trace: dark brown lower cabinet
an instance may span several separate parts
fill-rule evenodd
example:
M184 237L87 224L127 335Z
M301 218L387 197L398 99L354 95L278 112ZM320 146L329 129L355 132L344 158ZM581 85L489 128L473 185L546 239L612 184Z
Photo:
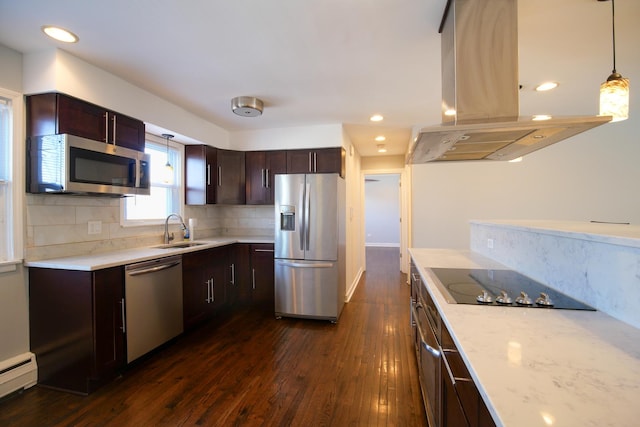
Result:
M232 276L229 281L229 294L234 295L229 298L230 305L247 306L269 310L274 310L274 245L270 243L253 244L245 243L236 243L230 247L229 252L230 263L229 270Z
M115 378L125 365L125 341L123 327L124 276L122 266L94 271L75 271L39 268L29 268L30 345L38 364L38 383L44 386L84 394L94 391L98 386Z
M226 293L228 285L227 275L228 263L228 253L226 247L220 247L183 254L182 264L183 272L183 317L185 330L191 329L200 323L209 318L226 305Z
M251 288L250 255L250 244L241 243L237 243L229 246L229 264L230 276L228 290L228 302L232 307L237 306L245 306L249 304L251 300Z
M251 305L262 308L266 310L274 310L274 244L250 244L251 279Z
M441 314L423 283L413 262L411 268L411 284L412 288L411 307L414 346L418 365L419 380L429 424L433 427L494 427L495 424L445 324L441 319Z
M447 363L443 357L441 360L442 384L441 394L442 404L442 426L454 426L458 427L469 426L471 425L467 418L463 407L456 391L457 384L451 374L447 366Z

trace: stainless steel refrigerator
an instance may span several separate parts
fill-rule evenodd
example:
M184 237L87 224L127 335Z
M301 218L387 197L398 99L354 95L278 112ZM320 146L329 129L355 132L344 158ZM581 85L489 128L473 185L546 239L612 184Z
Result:
M345 181L337 174L281 174L275 176L275 314L277 318L285 316L329 320L336 323L344 305L346 284L345 261Z

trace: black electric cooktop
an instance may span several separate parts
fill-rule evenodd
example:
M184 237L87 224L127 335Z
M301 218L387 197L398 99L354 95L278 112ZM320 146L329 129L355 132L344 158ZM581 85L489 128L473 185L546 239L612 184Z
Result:
M463 304L556 309L590 310L595 311L593 307L576 300L558 291L512 270L471 269L431 268L433 272L440 281L451 298L445 298L450 302Z

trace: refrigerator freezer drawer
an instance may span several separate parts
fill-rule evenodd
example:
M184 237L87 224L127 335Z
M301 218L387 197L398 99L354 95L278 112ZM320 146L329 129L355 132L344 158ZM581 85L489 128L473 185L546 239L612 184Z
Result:
M327 261L308 261L275 259L275 277L276 281L275 294L275 317L300 317L322 319L337 321L338 311L341 306L338 301L338 284L339 274L337 262Z

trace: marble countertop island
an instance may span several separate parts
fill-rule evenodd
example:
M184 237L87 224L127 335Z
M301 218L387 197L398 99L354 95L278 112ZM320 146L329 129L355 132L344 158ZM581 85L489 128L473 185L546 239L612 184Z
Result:
M471 374L497 425L521 427L576 426L636 426L640 418L640 330L599 311L549 310L506 307L448 304L434 283L438 281L429 268L485 268L502 269L506 267L476 252L440 249L410 249L411 255L450 332L460 351Z

